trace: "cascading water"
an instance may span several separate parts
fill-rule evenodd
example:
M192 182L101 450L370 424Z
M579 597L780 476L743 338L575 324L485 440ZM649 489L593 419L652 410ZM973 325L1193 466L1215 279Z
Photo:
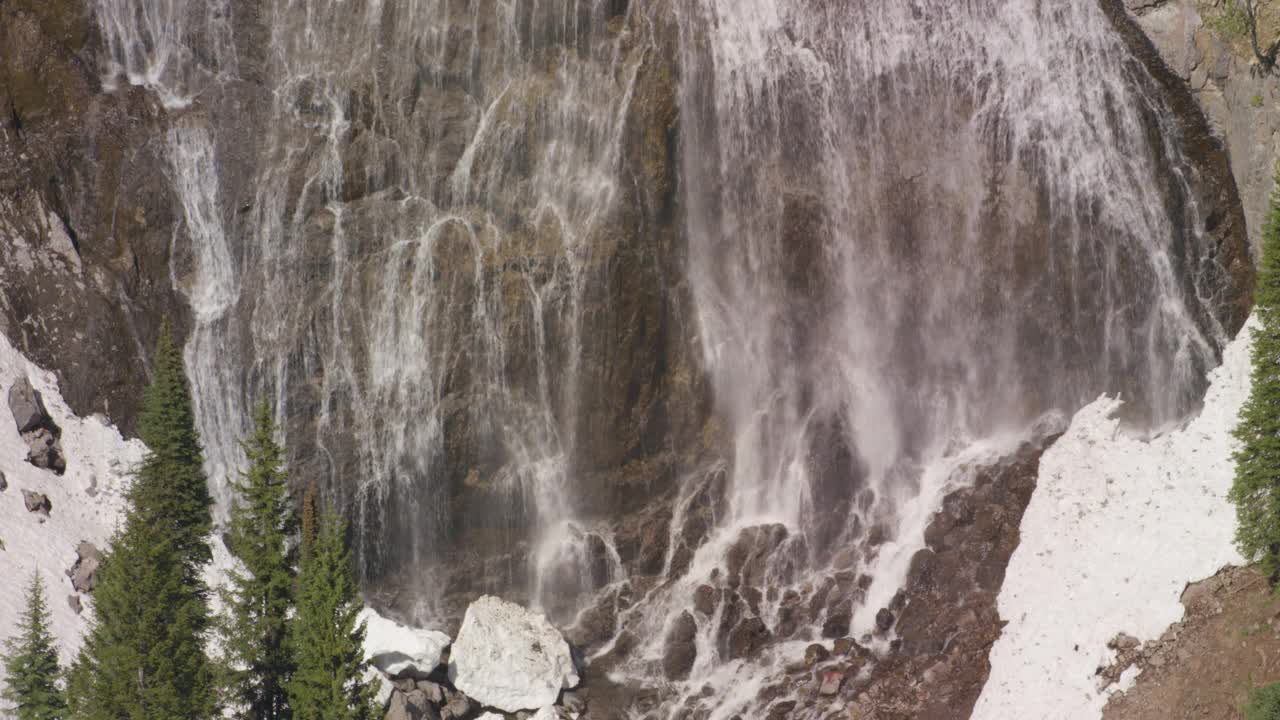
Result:
M1187 183L1188 166L1152 81L1136 67L1095 3L720 0L624 1L273 0L246 20L230 4L97 0L109 74L154 89L177 116L167 139L185 228L174 240L174 279L195 310L186 356L215 484L233 472L249 404L264 393L276 401L299 483L314 479L354 518L365 575L425 622L439 621L457 574L476 573L465 589L525 597L565 624L601 600L620 610L610 640L590 649L620 682L659 682L668 638L687 633L697 656L661 707L701 706L717 719L748 711L769 674L817 632L788 614L800 601L818 608L817 624L846 614L859 635L895 593L942 494L1105 391L1125 395L1137 425L1161 428L1192 411L1223 340L1221 289L1228 284ZM653 176L627 163L640 73L661 52L678 54L679 211L687 257L681 260L727 456L679 469L660 566L643 578L612 542L616 519L581 512L587 434L612 431L580 423L608 361L583 351L603 323L589 298L612 296L609 247L632 235ZM748 623L773 643L748 659L733 641ZM233 133L244 97L258 98L257 135Z

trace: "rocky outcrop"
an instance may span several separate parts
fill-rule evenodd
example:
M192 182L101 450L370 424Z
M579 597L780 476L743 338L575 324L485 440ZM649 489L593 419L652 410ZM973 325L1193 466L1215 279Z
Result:
M1262 227L1247 223L1235 174L1222 139L1210 126L1204 110L1190 91L1186 83L1171 70L1121 0L1098 0L1107 17L1128 46L1133 57L1159 86L1173 118L1147 117L1148 133L1154 143L1167 143L1171 133L1190 162L1192 173L1186 178L1192 197L1183 197L1174 184L1161 188L1171 217L1180 218L1187 204L1194 204L1204 221L1203 231L1212 239L1217 270L1227 275L1208 284L1222 289L1214 304L1214 309L1229 336L1233 336L1243 324L1252 306L1254 281L1254 253L1250 248L1250 227Z
M1226 568L1213 576L1185 587L1181 600L1186 612L1183 619L1167 629L1161 637L1136 646L1126 642L1112 665L1099 669L1099 675L1112 676L1134 665L1140 672L1133 687L1111 696L1104 710L1104 720L1237 720L1249 689L1280 675L1280 619L1276 614L1275 596L1265 577L1255 568Z
M94 544L82 541L77 547L77 560L67 573L75 590L80 593L92 593L96 585L96 574L104 557Z
M33 389L25 374L11 385L8 394L8 403L18 431L28 448L27 461L38 468L47 469L59 475L65 473L66 463L60 442L61 431L47 411L39 393Z
M1149 39L1149 43L1136 43L1138 54L1157 76L1169 76L1199 106L1208 122L1208 129L1224 146L1231 173L1237 185L1255 256L1260 253L1262 229L1280 150L1280 75L1261 73L1243 37L1228 36L1217 30L1211 22L1223 12L1222 3L1199 0L1100 0L1115 18L1126 12L1130 20ZM1275 28L1264 19L1263 37Z
M579 685L579 676L568 645L563 636L540 615L494 597L485 596L472 603L467 611L449 659L449 679L459 690L482 704L510 712L539 709L554 704L562 691Z
M17 0L0 5L0 259L0 331L32 360L56 373L66 401L79 416L103 411L129 432L133 426L147 372L147 354L163 317L182 325L186 307L171 287L168 258L174 234L175 210L161 138L165 119L156 102L140 89L103 94L98 63L103 46L89 4L78 0Z

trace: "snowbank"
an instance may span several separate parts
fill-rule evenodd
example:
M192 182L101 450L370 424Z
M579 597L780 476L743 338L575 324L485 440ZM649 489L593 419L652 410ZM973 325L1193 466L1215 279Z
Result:
M365 642L366 656L377 669L391 678L410 677L423 680L439 665L443 651L452 641L446 633L408 627L383 617L370 608L365 608L360 615L360 619L366 622L367 631Z
M145 448L139 441L127 441L101 417L77 418L60 397L54 376L29 362L0 334L0 398L5 398L14 382L25 375L41 395L46 409L62 430L61 443L66 456L66 473L61 477L25 462L28 448L20 436L7 404L0 402L0 470L7 479L8 488L0 492L0 574L0 638L12 637L24 606L24 590L34 570L39 572L44 582L51 612L52 628L62 660L67 663L78 650L92 604L86 601L82 616L71 608L67 596L76 593L66 573L76 561L78 544L85 540L104 550L121 517L130 470L140 462ZM46 494L53 507L47 520L25 510L23 490Z
M1241 560L1233 546L1235 512L1225 497L1234 476L1232 429L1249 390L1249 339L1256 323L1252 320L1226 350L1223 365L1212 373L1203 411L1188 426L1146 442L1123 433L1114 415L1121 402L1103 397L1078 412L1066 433L1042 457L1038 487L1021 522L1022 541L1011 560L998 603L1000 616L1010 622L991 651L991 674L972 716L974 720L1025 718L1076 720L1100 718L1108 696L1096 683L1095 670L1112 662L1106 643L1122 630L1144 642L1155 638L1184 615L1180 599L1185 585Z
M555 703L561 690L575 687L579 680L569 647L562 635L541 615L495 597L485 596L472 603L467 610L450 658L449 675L456 688L481 704L509 712L540 709Z

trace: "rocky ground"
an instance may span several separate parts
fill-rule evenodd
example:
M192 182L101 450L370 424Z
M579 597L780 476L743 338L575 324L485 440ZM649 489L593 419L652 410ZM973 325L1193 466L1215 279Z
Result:
M1185 620L1170 627L1159 640L1135 647L1127 638L1118 638L1115 644L1122 647L1119 664L1099 671L1115 677L1131 663L1141 670L1133 689L1113 696L1104 713L1105 720L1235 720L1250 688L1280 678L1280 597L1273 593L1262 575L1254 568L1227 568L1212 577L1188 587L1182 598L1186 611Z

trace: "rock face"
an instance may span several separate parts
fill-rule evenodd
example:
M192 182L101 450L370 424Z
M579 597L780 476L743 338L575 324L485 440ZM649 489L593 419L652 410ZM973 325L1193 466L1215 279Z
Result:
M1214 29L1212 22L1223 9L1223 4L1196 0L1103 0L1118 9L1121 3L1136 27L1150 40L1151 51L1139 54L1148 65L1160 64L1203 110L1213 134L1223 141L1231 172L1237 185L1255 255L1259 254L1263 226L1277 160L1280 155L1280 76L1257 72L1252 53L1243 37L1226 37ZM1273 29L1274 18L1265 19L1259 41Z
M366 655L374 667L392 679L406 678L425 679L439 666L444 649L451 643L450 637L442 632L419 629L406 626L383 617L370 609L361 612L361 619L366 622L367 632L365 642Z
M554 703L563 689L571 689L578 684L579 678L568 644L560 633L542 616L495 597L485 596L471 604L466 613L449 661L449 676L456 688L484 705L510 712L541 709Z
M8 404L19 433L28 447L27 461L37 467L50 470L59 475L65 473L66 463L60 442L61 431L47 411L39 393L33 389L28 379L23 375L11 385L8 394Z
M102 561L102 554L92 543L82 542L77 546L77 560L67 574L78 593L92 593L96 585L96 573Z
M167 120L156 103L140 88L105 94L101 88L103 43L92 14L95 4L76 0L15 0L0 7L0 137L0 330L31 360L56 373L63 397L79 416L102 411L131 432L147 375L146 349L152 347L162 317L169 316L182 330L187 310L169 278L169 250L174 238L175 207L161 137Z

